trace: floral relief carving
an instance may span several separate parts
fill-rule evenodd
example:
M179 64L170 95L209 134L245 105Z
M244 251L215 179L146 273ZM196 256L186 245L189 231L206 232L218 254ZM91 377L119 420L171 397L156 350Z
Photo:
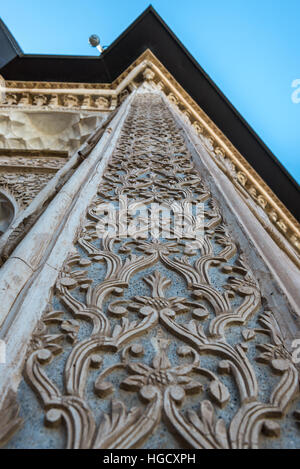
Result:
M10 173L0 174L0 187L6 190L15 198L21 208L25 208L31 203L34 198L42 189L53 177L53 172L49 173L37 174L26 172L22 172L18 173Z
M274 240L286 253L295 264L299 267L299 252L300 248L299 235L299 225L291 214L232 144L165 68L157 59L150 50L146 50L132 65L110 84L39 82L26 82L6 81L6 86L12 91L6 94L4 105L25 107L34 106L42 109L51 108L57 108L62 111L65 106L71 110L86 110L99 112L115 109L117 102L121 103L136 86L136 81L146 80L158 89L163 90L171 103L183 113L185 121L190 123L207 147L211 156L237 188L250 196L254 204L251 205L252 210ZM116 89L135 69L137 74L131 81L127 88L118 95L114 94ZM106 96L109 89L112 94L107 98L84 93L91 90L104 91ZM268 224L260 214L264 213L269 219ZM146 66L142 71L138 71L141 62ZM287 245L281 241L282 234L286 240ZM96 102L98 99L103 102L99 106ZM276 221L272 214L276 212ZM70 90L74 90L74 94L70 94ZM58 95L54 90L60 90ZM36 90L40 90L38 96ZM77 94L80 88L81 93Z
M218 202L212 197L210 189L193 166L189 152L172 116L158 93L143 93L135 97L113 154L74 247L57 278L53 301L59 308L49 305L32 338L25 364L25 378L38 397L45 411L45 424L55 431L58 426L65 426L67 448L139 448L158 434L162 424L183 447L210 449L240 449L260 447L262 439L279 438L281 425L290 406L299 394L299 378L274 315L263 308L260 286L243 253L232 238ZM122 194L138 205L142 201L151 211L153 203L164 203L174 208L191 201L204 203L204 236L193 241L181 238L173 226L170 239L163 237L164 219L157 224L158 236L120 238L107 235L100 239L97 230L103 220L96 210L105 202L116 203ZM63 384L58 384L49 371L53 363L63 358ZM273 389L262 398L260 369L274 380ZM196 226L198 221L196 216L191 216L191 225ZM145 231L149 227L144 219Z

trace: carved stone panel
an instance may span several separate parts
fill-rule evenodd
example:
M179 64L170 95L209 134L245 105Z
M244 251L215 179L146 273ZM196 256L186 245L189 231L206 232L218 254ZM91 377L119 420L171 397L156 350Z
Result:
M24 209L31 203L34 198L42 189L52 178L54 174L52 172L48 174L32 173L22 172L18 173L8 172L0 174L0 188L5 189L8 193L12 195L17 202L20 209Z
M271 311L267 309L255 271L237 242L230 234L219 202L194 166L187 145L168 108L158 93L137 94L123 128L116 148L76 241L58 276L51 300L33 335L24 366L24 380L19 387L20 414L24 421L23 428L16 433L6 446L12 448L167 448L240 449L264 447L300 447L300 439L293 415L299 395L299 380L298 371L286 346L284 332ZM165 219L160 217L154 236L148 233L148 217L139 213L138 208L143 202L150 217L157 203L176 210L192 202L204 204L204 234L194 240L180 236L175 225L165 237ZM111 232L99 239L99 231L105 222L105 215L98 215L104 203L119 204L124 196L137 208L130 221L138 221L147 236L119 236ZM196 229L200 219L191 212L189 222Z

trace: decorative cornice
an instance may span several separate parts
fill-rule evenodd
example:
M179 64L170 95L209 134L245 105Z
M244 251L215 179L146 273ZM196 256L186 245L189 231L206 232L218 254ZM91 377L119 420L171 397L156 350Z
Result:
M258 209L262 209L271 225L271 229L267 229L266 220L260 219L277 244L281 243L279 232L289 243L292 249L300 253L300 225L290 212L230 141L168 71L152 52L148 49L111 84L62 83L6 81L6 100L0 107L5 108L12 108L28 106L32 109L77 110L85 109L97 111L106 111L114 109L137 86L144 81L148 81L163 91L171 103L179 109L198 134L209 153L216 163L240 191L255 203Z

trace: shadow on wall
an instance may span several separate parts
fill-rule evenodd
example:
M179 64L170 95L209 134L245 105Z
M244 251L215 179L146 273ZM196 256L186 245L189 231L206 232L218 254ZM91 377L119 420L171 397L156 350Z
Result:
M12 222L15 217L16 213L16 210L15 205L11 199L5 194L2 192L0 192L0 236L4 235L3 234L8 228Z

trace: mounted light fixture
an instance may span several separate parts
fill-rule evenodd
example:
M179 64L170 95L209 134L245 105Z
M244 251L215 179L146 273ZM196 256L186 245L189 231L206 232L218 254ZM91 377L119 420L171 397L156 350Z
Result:
M93 47L95 48L96 47L100 53L100 54L102 53L104 49L100 44L100 39L98 35L94 34L89 37L89 44Z

